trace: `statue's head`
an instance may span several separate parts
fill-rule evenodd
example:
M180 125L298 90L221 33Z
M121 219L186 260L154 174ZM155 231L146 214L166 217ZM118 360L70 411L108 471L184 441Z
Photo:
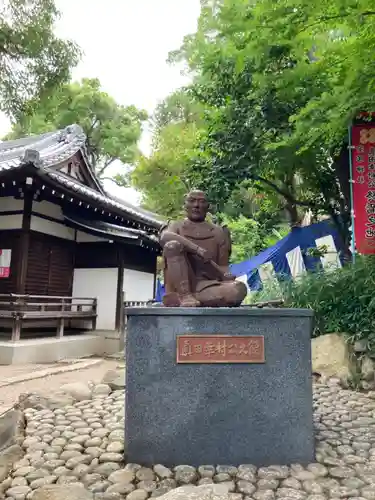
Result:
M209 207L209 205L206 194L202 191L196 190L192 190L186 195L185 200L185 209L188 219L194 222L202 222L205 220Z

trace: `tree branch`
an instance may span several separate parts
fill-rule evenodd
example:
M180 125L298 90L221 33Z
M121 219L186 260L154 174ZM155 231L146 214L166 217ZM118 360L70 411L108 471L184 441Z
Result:
M108 159L105 163L103 167L97 172L97 176L100 177L104 172L117 158L113 157L109 159Z
M329 16L324 16L313 22L305 26L299 31L298 30L297 35L309 29L310 28L320 24L320 23L332 20L345 18L353 15L353 12L348 12L348 13ZM365 17L375 15L375 11L364 11L366 12L358 13L357 16L360 17Z
M311 208L317 208L317 205L313 202L303 201L295 199L291 194L281 188L279 188L276 184L269 180L260 176L254 175L252 177L253 180L256 180L265 184L272 189L285 198L288 202L293 204L296 205L303 206Z
M115 183L117 186L122 187L129 187L126 184L121 182L115 178L111 177L104 177L100 178L100 181L109 180Z

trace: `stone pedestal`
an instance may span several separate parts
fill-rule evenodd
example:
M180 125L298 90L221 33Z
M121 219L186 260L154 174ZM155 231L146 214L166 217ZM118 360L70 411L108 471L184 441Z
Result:
M186 464L195 466L207 464L237 465L241 464L268 465L276 464L307 463L314 461L314 448L312 404L311 349L310 339L313 316L312 311L293 309L208 308L203 309L161 308L136 308L127 310L126 367L126 404L125 433L128 461L145 465L161 463L167 466ZM248 336L264 337L264 363L261 355L251 364L240 356L228 362L218 361L217 352L210 361L207 339L207 335L215 335L214 342L219 335L226 347L250 345ZM181 346L187 340L177 338L182 335L197 335L206 337L204 348L208 357L202 361L202 354L194 356L181 356ZM177 362L177 343L179 347L181 364ZM201 350L197 343L193 338L193 349Z

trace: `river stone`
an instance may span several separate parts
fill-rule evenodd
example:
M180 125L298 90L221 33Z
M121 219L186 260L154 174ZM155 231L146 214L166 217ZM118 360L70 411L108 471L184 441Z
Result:
M225 500L229 500L229 493L227 488L222 484L214 484L212 485L201 485L203 486L186 485L172 490L167 493L159 498L159 500Z
M286 479L289 475L289 468L286 466L271 466L267 467L263 467L259 468L258 473L259 478L264 479Z
M116 470L118 471L113 472L109 475L108 480L112 483L130 483L135 479L135 475L134 471L120 470Z
M275 498L275 492L272 490L258 490L253 494L253 498L256 500L274 500Z
M236 475L238 471L237 467L225 465L218 465L216 468L217 475L218 474L227 474L231 476L235 476Z
M332 477L341 479L353 477L356 475L354 470L352 468L348 467L332 467L330 470L330 474Z
M212 478L215 474L215 467L211 465L203 465L199 467L198 470L199 473L202 478Z
M28 484L26 478L22 477L17 477L13 479L10 487L21 486L27 486Z
M154 471L159 478L164 479L170 478L173 477L173 472L168 468L163 465L159 464L158 464L153 467Z
M95 472L102 475L107 477L113 472L120 469L120 467L118 463L110 462L106 462L108 463L103 463L97 467L96 467L94 472Z
M253 483L243 480L239 480L237 483L237 487L238 491L246 495L250 495L251 496L256 490L256 488Z
M222 483L222 482L231 480L231 476L227 473L217 473L213 478L214 482L217 483Z
M302 500L306 499L307 495L304 491L285 488L279 488L276 493L277 498L287 498L291 500Z
M115 462L122 462L123 460L123 455L119 453L115 453L105 452L99 457L99 461L102 462L112 463Z
M30 487L28 486L15 486L17 487L12 487L8 489L6 493L8 497L14 498L25 497L28 493L32 491Z
M125 370L123 367L122 369L112 370L108 371L104 376L102 380L102 384L104 384L108 385L113 391L123 389L125 388Z
M113 492L114 493L118 493L122 495L127 495L133 491L135 490L135 488L134 484L130 483L116 483L108 487L106 491L109 493Z
M279 481L276 479L260 479L257 483L257 488L260 490L275 490L277 489L279 485Z
M30 487L34 490L42 487L46 485L52 484L57 480L57 476L53 475L49 476L48 476L38 479L35 480L30 483Z
M92 392L93 396L100 395L105 395L105 396L109 395L111 391L111 387L107 384L98 384L96 385L95 385Z
M110 443L109 443L107 447L106 451L112 453L122 453L124 450L124 443L122 442L114 441Z
M34 493L32 500L94 500L93 494L88 491L81 485L48 485L41 488Z
M92 396L92 393L88 385L82 382L75 382L62 385L60 389L64 393L69 395L74 398L75 401L79 401L90 400Z
M124 497L118 493L113 492L107 493L109 492L105 492L101 493L96 493L95 496L95 500L123 500Z
M175 478L178 483L183 484L190 484L196 481L198 477L197 474L196 470L194 467L186 465L182 465L175 467Z
M138 490L133 491L127 495L126 499L129 500L147 500L148 496L148 493L145 491L140 489L136 489Z

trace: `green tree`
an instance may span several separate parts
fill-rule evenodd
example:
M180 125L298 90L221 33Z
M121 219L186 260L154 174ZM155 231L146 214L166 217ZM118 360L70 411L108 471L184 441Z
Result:
M47 94L60 83L69 79L71 68L77 64L80 54L76 45L72 42L60 39L54 34L54 24L59 15L53 0L3 0L0 7L0 109L6 113L11 119L17 120L22 113L30 113L34 102Z
M136 167L131 175L131 184L143 193L143 205L150 210L154 211L172 219L180 216L183 210L184 194L195 186L190 172L198 153L197 147L199 143L203 125L202 116L202 105L193 101L186 89L181 89L167 97L157 108L152 118L153 130L153 147L150 157L142 156L137 163Z
M351 49L346 45L355 29L349 15L354 12L349 8L344 16L351 30L345 28L346 36L342 36L338 29L342 20L340 12L345 9L346 2L336 1L332 13L321 0L306 8L301 0L282 0L275 5L271 0L262 0L256 4L241 0L214 1L202 0L202 10L197 33L186 37L181 50L171 56L172 60L183 59L189 66L194 76L193 90L195 97L206 105L210 111L206 115L207 133L202 144L203 156L201 162L196 164L203 185L211 189L219 204L225 204L239 184L248 181L261 186L265 192L273 191L278 194L288 212L292 224L298 223L301 218L301 209L310 208L317 214L322 213L331 215L342 235L348 240L349 204L347 151L343 142L348 122L348 112L338 128L333 115L330 127L341 133L323 132L327 125L325 113L319 106L320 100L331 97L333 86L343 104L343 87L339 75L346 52ZM372 38L371 15L364 2L357 9L357 21L365 11L363 32ZM345 103L352 115L364 105L362 101L355 103ZM357 75L352 72L346 76L354 81L363 78L361 71ZM307 117L311 108L315 109L315 121ZM372 54L366 63L367 69L373 68ZM363 80L354 84L355 89L364 84ZM300 34L310 30L310 37ZM330 64L324 61L326 55L330 57ZM371 87L374 78L366 82ZM370 98L371 91L366 93L368 102Z
M133 106L121 106L110 96L101 89L99 79L84 79L80 82L62 85L47 99L40 100L32 115L23 115L17 123L15 123L9 138L16 138L31 134L37 134L61 128L73 123L80 124L87 135L87 149L89 157L100 178L106 178L108 168L115 160L119 160L126 165L133 164L138 154L137 144L142 131L142 123L147 117L146 113ZM127 171L116 175L113 179L120 185L128 185Z
M237 263L242 262L255 256L262 251L271 246L287 234L289 230L286 225L279 227L279 231L275 230L266 230L266 227L256 220L242 215L236 218L232 218L225 215L222 218L222 223L226 224L231 231L232 245L231 263Z

